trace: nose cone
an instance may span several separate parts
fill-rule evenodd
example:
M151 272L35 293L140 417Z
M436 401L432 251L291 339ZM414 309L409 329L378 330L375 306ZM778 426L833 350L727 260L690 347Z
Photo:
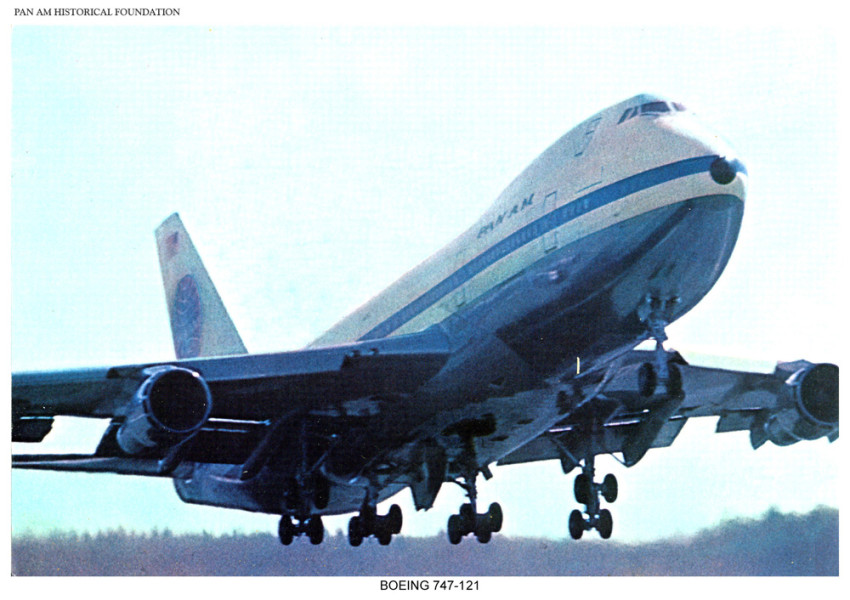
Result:
M719 184L723 185L727 185L734 181L738 173L748 174L746 168L740 160L736 159L729 159L725 157L719 157L710 165L710 174L713 180Z

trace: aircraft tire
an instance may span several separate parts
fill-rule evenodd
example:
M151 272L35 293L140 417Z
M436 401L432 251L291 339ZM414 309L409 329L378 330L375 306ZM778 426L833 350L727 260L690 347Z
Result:
M306 532L312 545L319 545L323 541L324 535L324 528L321 516L316 516L308 519L306 527Z
M448 520L447 531L449 540L451 544L455 545L459 544L463 536L461 529L461 519L460 515L454 514Z
M607 503L614 503L618 496L618 483L616 477L612 474L607 474L604 478L602 483L601 490L602 495Z
M471 503L466 503L460 506L459 515L461 529L464 534L474 531L476 520L476 514Z
M359 516L355 516L350 519L348 529L348 537L350 545L354 547L361 545L363 538L363 534Z
M584 520L581 512L576 509L571 512L569 519L569 531L572 538L578 540L582 537L584 530Z
M387 518L389 525L390 532L393 534L398 534L401 530L403 522L403 515L401 509L397 504L393 504L388 511Z
M583 473L576 476L574 483L574 495L577 502L581 504L588 505L590 502L590 498L592 491L590 478L585 474Z
M475 535L479 543L483 544L487 544L490 540L492 536L492 532L485 521L482 525L475 533Z
M392 530L388 527L388 523L385 523L377 529L379 529L379 531L375 533L381 546L382 545L385 546L390 544L393 536Z
M295 529L291 519L289 516L284 515L281 518L278 531L280 540L283 545L287 546L291 544L295 535Z
M503 522L503 514L502 509L499 503L495 502L490 504L487 514L489 518L490 528L493 532L498 532L501 530Z
M607 539L611 537L613 526L613 520L610 511L606 509L602 509L599 514L597 528L602 538Z

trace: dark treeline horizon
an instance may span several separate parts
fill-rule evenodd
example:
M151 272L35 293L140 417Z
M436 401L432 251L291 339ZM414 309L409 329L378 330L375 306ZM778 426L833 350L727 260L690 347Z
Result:
M273 534L174 534L167 530L143 534L114 530L95 534L66 532L12 536L12 575L169 575L442 576L667 575L733 575L756 576L801 575L838 576L838 509L820 506L808 514L785 514L772 509L759 518L727 521L693 535L643 543L626 543L590 537L584 541L497 536L485 546L468 537L458 546L450 545L444 534L421 538L400 536L385 548L371 538L358 548L351 548L342 532L329 533L321 546L313 546L305 539L297 539L290 547L283 547Z

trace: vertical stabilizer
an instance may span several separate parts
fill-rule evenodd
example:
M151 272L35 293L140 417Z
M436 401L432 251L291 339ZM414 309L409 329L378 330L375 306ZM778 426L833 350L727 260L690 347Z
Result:
M201 356L213 356L248 353L177 213L173 213L157 228L155 233L174 345L177 358L189 358Z

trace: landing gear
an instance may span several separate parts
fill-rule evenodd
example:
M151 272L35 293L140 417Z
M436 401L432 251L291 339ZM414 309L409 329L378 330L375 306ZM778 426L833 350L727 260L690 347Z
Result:
M500 532L503 521L503 512L499 503L491 503L487 511L483 513L477 513L477 493L476 480L478 471L476 467L471 467L463 477L463 483L455 482L466 490L469 501L461 506L458 513L449 518L447 526L447 532L450 543L459 544L462 538L469 534L474 534L479 543L485 544L489 542L493 533Z
M493 534L501 530L503 516L501 506L497 503L491 503L486 513L477 513L472 503L465 503L460 508L459 513L451 516L448 521L447 530L449 541L454 545L459 544L462 538L469 534L474 534L479 542L485 544L489 542Z
M388 545L391 541L393 536L401 531L403 520L402 511L398 505L393 504L386 515L377 515L376 508L373 504L366 502L363 506L359 514L351 518L349 522L348 533L349 542L351 546L359 546L365 538L374 535L381 545Z
M616 478L613 474L607 474L601 483L594 482L594 457L590 456L584 462L582 473L577 476L574 483L574 494L577 502L585 506L586 519L580 510L573 510L569 517L568 526L571 537L577 540L581 538L584 532L596 528L603 539L609 539L613 530L613 521L610 510L600 508L600 494L607 502L612 503L618 498L618 486Z
M600 490L603 497L608 503L614 503L618 496L618 483L616 477L612 474L607 474L604 478Z
M295 537L305 534L314 546L322 543L324 536L324 528L321 516L311 516L306 518L300 519L297 524L293 522L292 516L285 515L281 517L278 531L280 540L283 545L290 545Z
M638 390L643 397L650 398L655 394L659 384L663 384L665 396L678 396L682 390L682 378L681 373L675 364L670 363L663 344L667 339L665 329L670 320L673 309L680 301L679 297L659 298L648 295L638 311L639 318L646 324L648 334L656 343L653 363L643 363L638 371Z

